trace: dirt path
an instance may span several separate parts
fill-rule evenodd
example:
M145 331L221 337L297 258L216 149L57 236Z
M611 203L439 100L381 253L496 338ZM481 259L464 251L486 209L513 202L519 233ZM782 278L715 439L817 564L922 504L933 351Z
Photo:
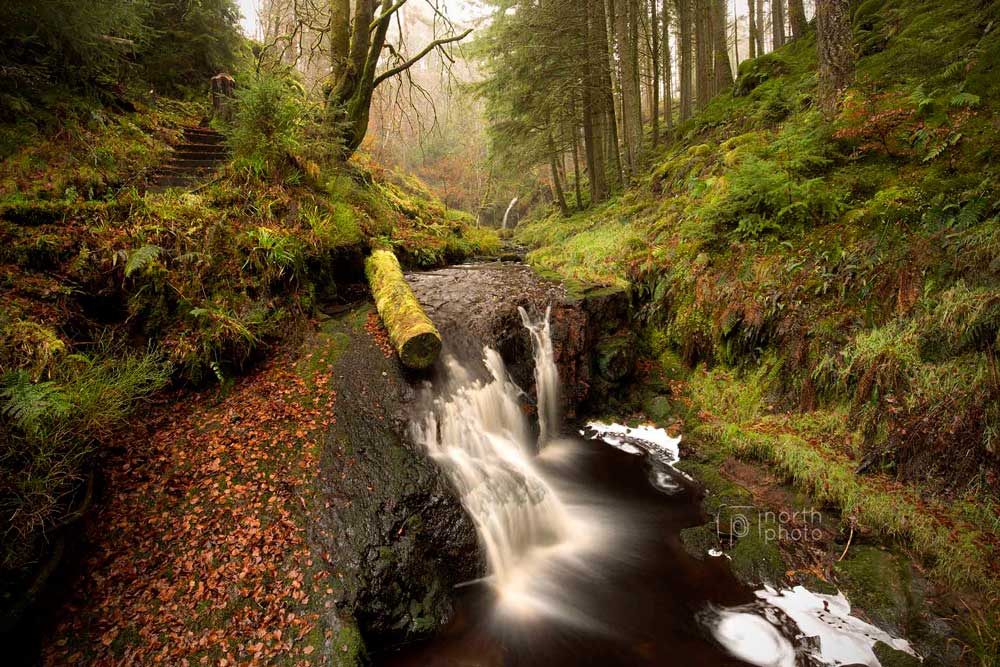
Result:
M338 352L337 339L315 326L301 346L281 353L254 374L237 380L226 392L180 393L168 397L117 443L125 452L111 460L105 472L108 492L86 527L90 556L73 586L70 601L59 613L54 634L46 643L45 664L140 665L282 665L331 664L331 656L347 651L345 632L338 632L332 599L335 582L306 537L317 502L309 481L317 474L320 443L333 421L335 394L329 387L330 367Z

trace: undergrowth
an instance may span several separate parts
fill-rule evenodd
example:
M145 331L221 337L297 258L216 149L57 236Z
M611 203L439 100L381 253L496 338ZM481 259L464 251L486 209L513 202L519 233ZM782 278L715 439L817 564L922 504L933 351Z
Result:
M166 100L130 111L81 107L68 113L60 131L34 134L0 165L0 515L7 527L2 538L3 609L23 609L18 596L38 591L33 578L46 576L61 530L78 516L89 495L86 482L113 432L145 398L170 383L199 386L230 383L329 303L355 298L349 285L363 281L363 256L373 244L392 247L409 267L430 267L500 251L499 237L460 212L451 211L419 181L386 172L362 154L344 163L324 140L328 129L302 101L294 81L262 78L241 88L242 107L231 126L223 126L236 158L216 178L192 191L144 192L146 177L187 126L197 123L204 106Z

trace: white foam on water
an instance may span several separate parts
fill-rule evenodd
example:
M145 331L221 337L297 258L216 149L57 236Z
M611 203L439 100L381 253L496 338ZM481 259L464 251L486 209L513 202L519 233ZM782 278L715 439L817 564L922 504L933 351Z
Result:
M795 667L795 652L807 655L819 664L834 667L845 665L864 665L868 667L882 667L873 650L878 640L897 650L919 657L905 639L898 638L852 615L850 604L844 594L829 595L814 593L801 586L779 590L767 586L755 592L758 602L730 609L722 609L712 616L712 634L733 655L760 667ZM792 623L783 623L781 618L788 619Z
M601 440L610 445L628 453L637 454L645 453L655 460L666 465L672 466L680 460L679 444L681 440L680 436L672 438L664 429L649 425L642 425L635 427L631 427L615 423L608 424L598 421L592 421L585 426L598 436ZM581 435L586 435L586 431L581 431Z
M791 642L781 634L778 629L763 617L755 613L723 611L719 616L717 624L713 629L713 634L718 642L724 646L732 656L759 667L796 667L796 651Z

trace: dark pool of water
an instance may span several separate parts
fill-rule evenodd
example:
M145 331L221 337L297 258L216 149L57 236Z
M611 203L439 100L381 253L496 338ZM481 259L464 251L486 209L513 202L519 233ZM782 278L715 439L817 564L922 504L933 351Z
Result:
M497 619L494 613L496 594L488 583L463 587L452 622L431 639L393 648L372 647L374 664L388 666L468 666L643 665L714 666L745 665L718 647L696 617L711 605L738 605L754 600L752 591L735 580L725 558L694 558L685 550L679 535L683 528L699 525L708 520L699 508L700 493L694 485L674 474L682 488L671 495L658 490L649 482L652 462L643 457L622 452L598 441L576 440L571 462L542 463L550 480L586 490L587 497L608 508L627 525L620 544L611 543L585 567L572 569L561 575L558 584L565 589L582 616L590 620L585 628L547 617Z

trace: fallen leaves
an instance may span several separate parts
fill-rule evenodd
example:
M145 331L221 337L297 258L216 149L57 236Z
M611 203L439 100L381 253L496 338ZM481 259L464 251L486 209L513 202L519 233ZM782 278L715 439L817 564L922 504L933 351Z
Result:
M311 480L316 477L318 446L331 422L335 393L328 388L329 369L319 369L306 380L289 371L289 359L282 359L239 381L221 401L205 394L181 394L130 432L125 454L107 470L109 496L90 521L91 556L85 565L89 575L78 581L45 652L45 664L154 665L297 665L316 651L314 631L329 600L330 576L305 540L312 498Z
M389 334L377 312L372 312L368 314L365 326L365 330L371 335L376 344L382 352L386 359L390 357L394 354L394 349L389 338Z

